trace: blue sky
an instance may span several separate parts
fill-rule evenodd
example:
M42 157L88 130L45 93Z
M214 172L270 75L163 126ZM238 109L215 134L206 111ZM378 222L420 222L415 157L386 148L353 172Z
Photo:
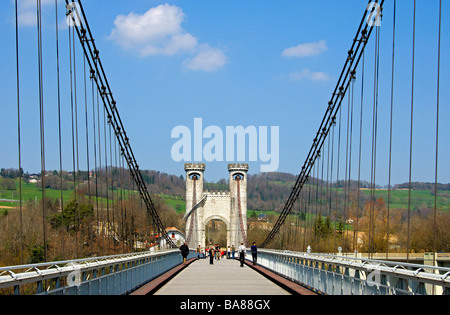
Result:
M278 0L215 1L85 0L83 4L122 118L141 169L154 169L177 175L184 174L183 164L172 161L171 149L176 140L171 138L172 129L181 125L194 129L194 118L202 118L204 127L215 125L225 130L226 126L280 126L280 171L298 174L309 150L330 99L367 2L360 0L349 0L338 3L328 0L306 1ZM418 1L413 172L413 181L434 181L438 1ZM39 118L37 98L37 56L35 14L35 0L22 0L19 6L20 17L21 103L23 168L36 173L40 168L39 135ZM411 90L412 1L399 1L396 50L395 112L393 164L393 184L408 181ZM0 38L4 47L0 50L1 134L0 167L17 167L17 126L15 72L14 1L7 0L0 2ZM44 75L47 169L59 169L56 99L55 21L53 0L43 0ZM379 151L377 155L377 183L387 185L392 34L392 1L386 1L381 36ZM449 72L450 41L448 19L443 19L441 81L440 182L450 182L450 167L446 161L450 160L449 127L444 123L450 117ZM64 138L64 169L71 170L71 152L68 43L68 30L65 26L63 1L59 1L59 12ZM367 48L366 62L365 136L363 140L363 180L370 180L371 116L373 94L374 36ZM226 162L214 162L207 165L206 179L214 181L227 176ZM355 131L353 142L353 178L357 171L357 146L360 134ZM359 115L361 81L355 84L355 116ZM77 68L80 76L84 67L79 54ZM250 165L252 173L259 173L259 162ZM443 17L448 16L450 7L444 0ZM80 77L79 90L84 85ZM86 156L81 147L80 156Z

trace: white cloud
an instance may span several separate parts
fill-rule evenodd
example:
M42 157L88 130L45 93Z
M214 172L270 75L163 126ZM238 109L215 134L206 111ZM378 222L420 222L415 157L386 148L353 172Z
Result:
M283 51L282 56L285 57L298 57L302 58L306 57L315 56L320 54L328 50L328 48L325 40L321 40L321 41L311 43L301 44L295 47L288 48Z
M205 44L200 48L200 52L194 58L185 60L184 65L185 68L190 70L211 72L215 71L223 67L227 63L228 59L224 53L219 49L213 48L206 44Z
M185 31L181 26L185 16L180 8L168 4L164 4L154 8L152 8L142 15L131 13L128 16L120 15L114 21L115 27L112 32L110 38L115 41L118 45L125 49L138 52L142 57L153 55L173 55L182 51L192 51L198 44L197 39L193 36Z
M126 50L136 53L142 57L158 55L164 55L171 56L182 53L198 54L191 59L187 59L183 64L185 68L189 70L206 71L210 72L218 70L226 64L227 58L223 52L219 49L210 47L208 44L200 44L196 37L184 30L182 26L185 16L181 8L174 5L165 4L152 8L142 15L134 13L127 15L118 15L114 22L115 26L111 33L110 38L116 42L119 46Z
M289 76L292 81L308 80L313 81L320 81L324 82L330 80L330 79L329 75L323 72L314 72L308 69L304 69L304 70L292 73Z

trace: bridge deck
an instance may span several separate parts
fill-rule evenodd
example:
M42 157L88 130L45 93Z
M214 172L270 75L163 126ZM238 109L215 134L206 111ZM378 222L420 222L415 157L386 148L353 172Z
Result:
M214 260L214 265L209 265L209 259L195 262L175 277L163 287L154 295L227 295L257 295L261 296L276 295L291 295L286 291L247 266L241 268L238 261L223 259L219 261Z

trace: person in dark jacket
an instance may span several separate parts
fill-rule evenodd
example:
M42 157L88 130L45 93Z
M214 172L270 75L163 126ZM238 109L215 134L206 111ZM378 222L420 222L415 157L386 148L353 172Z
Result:
M251 247L251 251L252 255L253 265L256 266L257 264L257 247L255 241Z
M183 259L183 263L184 265L186 264L186 260L189 254L189 248L186 242L185 241L184 245L181 246L180 249Z
M240 267L244 267L246 251L246 247L243 242L241 242L241 246L239 246L238 251L239 253Z
M210 265L213 265L214 263L215 249L211 244L209 252L210 261Z

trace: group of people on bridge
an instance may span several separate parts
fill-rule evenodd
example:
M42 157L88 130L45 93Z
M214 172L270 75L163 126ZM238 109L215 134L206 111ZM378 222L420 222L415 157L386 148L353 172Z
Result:
M198 259L205 258L208 254L210 261L210 265L214 265L214 259L218 261L226 256L227 259L235 259L236 249L234 245L230 246L225 250L221 248L219 244L215 244L214 247L211 243L209 249L206 249L206 253L202 251L200 244L196 250L197 256ZM238 253L241 267L243 267L245 259L246 251L246 247L242 241L240 246L239 246L237 251ZM183 257L183 264L185 264L190 251L188 246L186 242L179 248ZM255 267L257 264L257 247L255 241L251 246L252 260Z

